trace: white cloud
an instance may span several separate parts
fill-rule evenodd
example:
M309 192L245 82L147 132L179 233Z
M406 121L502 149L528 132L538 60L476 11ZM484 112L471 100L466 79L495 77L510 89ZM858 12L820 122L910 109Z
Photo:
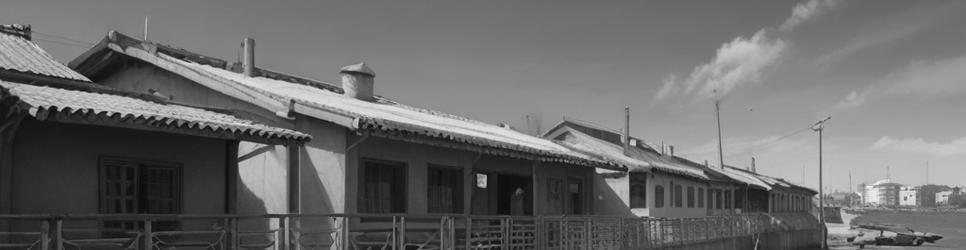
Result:
M935 142L929 142L921 138L910 138L896 139L886 136L881 138L871 145L869 149L876 150L883 150L899 152L930 154L940 156L945 156L962 155L966 154L966 137L962 137L951 141L947 143Z
M865 101L867 96L865 92L860 92L853 90L836 106L842 108L851 108L856 107L862 105Z
M676 84L677 80L677 76L672 74L668 76L663 80L663 84L660 90L655 94L654 98L651 103L652 106L658 103L663 101L669 97L676 92L677 88Z
M695 100L704 100L719 97L724 97L740 86L760 83L764 70L771 65L776 64L787 51L789 46L788 42L778 37L769 37L765 29L761 29L749 38L737 37L718 48L714 57L707 63L697 66L693 70L683 82L679 82L675 76L671 75L666 78L661 89L655 94L652 105L667 99L672 95L678 93L693 96ZM791 14L778 29L782 31L790 31L795 27L806 21L816 18L824 11L835 6L839 0L810 0L794 7Z
M871 98L880 98L894 96L905 96L909 95L923 97L950 96L966 92L966 53L956 57L933 61L915 61L900 69L884 77L876 83L867 87L861 91L853 91L839 103L839 107L856 107L861 105Z
M777 62L781 55L785 53L788 47L786 42L780 39L771 39L767 37L765 30L759 30L751 38L738 37L728 43L723 44L717 51L714 58L709 62L696 67L683 82L684 92L698 99L710 99L714 97L716 91L718 96L725 96L741 85L760 83L762 71L767 67ZM672 86L681 84L670 84Z
M838 0L810 0L807 2L798 4L793 8L792 13L778 29L782 31L789 31L801 24L820 15L824 11L832 8L837 5Z

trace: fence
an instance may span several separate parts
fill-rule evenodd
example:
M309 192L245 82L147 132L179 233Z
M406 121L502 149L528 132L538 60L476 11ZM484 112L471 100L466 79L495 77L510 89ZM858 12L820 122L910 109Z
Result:
M123 214L65 215L0 215L0 248L5 249L160 249L455 249L593 249L597 250L620 249L644 249L668 247L774 232L816 229L820 226L816 218L804 213L789 214L749 214L682 219L636 218L609 216L500 216L369 214L279 214L248 216L222 215L145 215Z

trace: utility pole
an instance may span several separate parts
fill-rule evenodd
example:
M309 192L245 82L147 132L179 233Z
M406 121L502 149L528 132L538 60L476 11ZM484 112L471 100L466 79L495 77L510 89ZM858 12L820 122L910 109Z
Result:
M928 185L929 183L929 162L927 159L926 164L926 183L924 184Z
M827 118L816 123L812 128L813 131L817 131L819 136L819 193L820 197L819 202L820 221L822 228L822 249L827 249L827 228L825 224L824 207L824 192L823 179L822 140L825 122L826 122L832 118L827 116Z
M720 117L720 109L719 105L720 101L716 97L715 104L716 118L717 122L718 138L719 160L719 167L723 169L724 169L723 155L722 142L721 124Z

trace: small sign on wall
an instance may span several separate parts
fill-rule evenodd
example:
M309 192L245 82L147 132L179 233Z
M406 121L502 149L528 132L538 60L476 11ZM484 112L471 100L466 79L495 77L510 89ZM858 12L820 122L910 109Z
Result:
M476 187L481 188L487 188L487 180L488 176L486 174L480 173L476 173Z

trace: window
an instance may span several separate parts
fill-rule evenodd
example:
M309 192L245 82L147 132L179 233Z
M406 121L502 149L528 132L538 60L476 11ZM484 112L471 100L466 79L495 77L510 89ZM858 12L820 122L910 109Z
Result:
M716 189L714 190L715 208L718 209L722 209L722 190L718 189Z
M430 165L427 169L427 177L428 212L433 213L462 213L463 203L463 171L459 168Z
M694 208L695 206L695 202L694 198L695 192L694 187L690 186L688 186L687 189L687 207L690 208Z
M683 190L681 185L674 185L674 206L679 208L684 206L683 205Z
M160 163L110 157L102 157L99 161L100 209L102 213L147 214L174 214L181 213L182 205L182 174L181 165L176 163ZM133 222L107 221L103 224L108 228L125 229L134 229L142 226ZM173 221L159 221L154 224L158 230L177 230L178 224Z
M654 198L655 200L654 204L655 208L663 208L664 206L664 187L660 185L656 185L654 191Z
M724 190L724 208L727 209L731 209L732 207L732 190Z
M630 173L630 202L631 208L646 208L646 174L642 173Z
M705 195L705 191L703 188L699 187L698 190L698 196L697 200L698 204L698 208L703 208L704 206Z
M403 213L406 209L406 168L405 164L370 160L365 160L359 174L362 180L360 183L359 194L359 211L365 213Z
M551 213L562 213L562 209L564 206L564 193L563 180L556 178L549 178L547 183L548 187L547 188L548 192L547 201L549 205L548 207L551 211Z

